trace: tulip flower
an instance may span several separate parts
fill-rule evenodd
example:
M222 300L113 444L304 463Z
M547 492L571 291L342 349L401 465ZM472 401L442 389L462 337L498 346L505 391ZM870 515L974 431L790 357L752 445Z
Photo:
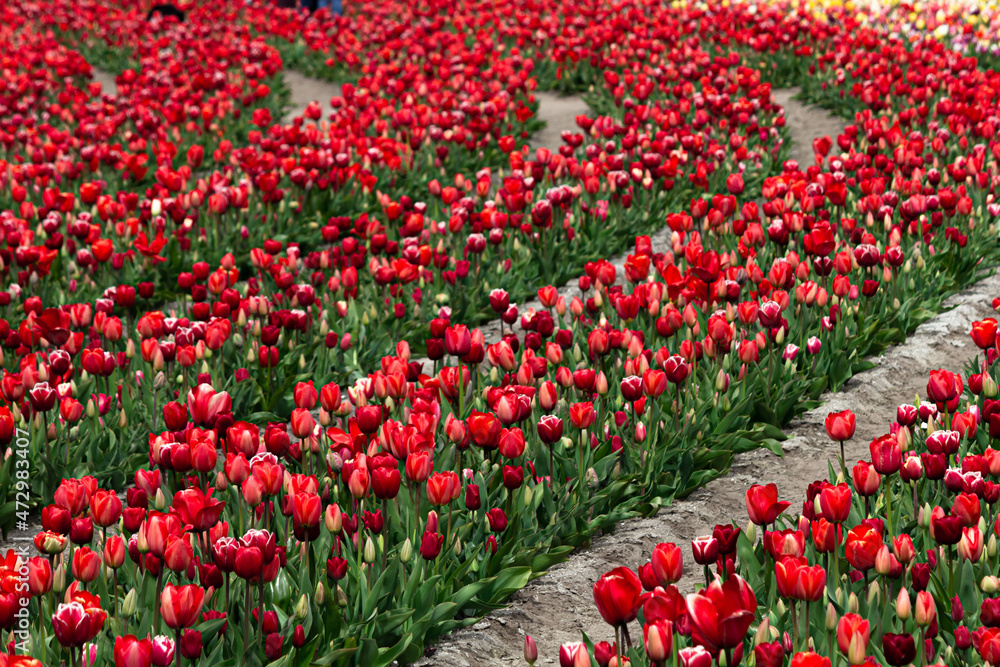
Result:
M773 523L780 514L789 507L791 503L777 500L777 484L771 483L766 486L754 485L746 492L746 508L751 521L757 525L762 526Z
M851 439L854 435L856 426L856 417L852 410L845 410L840 412L833 412L829 413L825 420L825 425L827 433L831 440L839 442L841 449L841 463L842 469L846 472L846 461L844 453L844 442Z
M651 557L652 571L660 586L665 587L680 580L683 573L683 561L681 549L671 543L662 543L655 546L652 551Z
M618 567L600 577L593 587L594 600L603 619L609 624L616 627L630 622L636 618L639 606L639 597L642 591L642 587L638 576L630 569L623 567Z
M756 614L756 597L753 591L740 576L734 574L723 583L717 579L700 593L688 595L687 600L693 640L710 651L733 648L742 641Z
M913 662L916 656L916 648L913 636L909 634L897 634L888 632L883 635L882 642L883 655L888 663L894 667L902 667Z
M859 664L864 662L864 655L870 639L870 625L869 621L854 613L848 613L841 617L837 624L836 633L837 643L841 652L850 659L851 664ZM856 659L860 651L860 661Z
M164 621L170 628L179 629L192 626L196 623L202 608L205 595L205 591L200 586L192 585L176 586L169 583L164 587L161 595L160 612Z
M115 667L149 667L152 663L152 642L148 637L140 640L135 635L116 636L114 646Z

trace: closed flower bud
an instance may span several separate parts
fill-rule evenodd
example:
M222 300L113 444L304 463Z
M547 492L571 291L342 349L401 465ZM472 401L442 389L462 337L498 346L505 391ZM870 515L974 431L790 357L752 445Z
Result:
M411 541L408 537L404 543L400 551L399 558L402 563L408 563L412 559L413 553L413 549Z
M127 618L130 618L134 616L136 611L136 589L133 588L127 593L123 602L121 610L123 615Z
M524 659L529 665L533 665L538 660L538 650L535 642L531 636L525 636L524 649Z
M308 600L304 592L300 597L295 609L295 615L297 619L301 620L305 619L308 614L309 608Z
M898 618L905 621L910 618L912 609L910 597L907 589L902 587L896 601L896 614Z
M370 536L368 536L365 543L364 547L363 556L365 562L370 564L374 562L376 557L376 551L375 546Z
M837 627L839 620L839 618L835 608L832 602L830 602L827 607L825 621L825 627L828 632L833 632Z
M325 592L325 588L322 581L317 584L315 595L314 599L318 606L322 606L325 602L326 593Z
M759 625L755 635L754 646L757 646L761 644L770 642L770 630L771 628L769 618L765 617Z
M981 580L980 585L981 590L988 595L994 594L1000 590L1000 578L992 575L987 575Z
M936 606L933 598L929 592L925 591L918 592L914 613L914 618L917 624L922 627L927 627L933 624L936 620Z

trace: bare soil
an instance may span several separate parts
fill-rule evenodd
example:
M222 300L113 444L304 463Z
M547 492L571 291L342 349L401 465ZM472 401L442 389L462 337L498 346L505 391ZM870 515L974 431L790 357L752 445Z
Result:
M562 144L561 132L566 131L579 132L580 129L575 120L577 115L584 115L590 112L589 106L578 96L564 95L546 91L536 91L534 95L539 104L538 118L546 122L546 127L532 135L529 145L533 148L545 147L556 153Z
M291 94L290 100L292 107L285 115L284 121L289 122L296 117L302 115L310 102L315 101L319 103L325 119L329 114L331 97L340 95L340 84L308 77L295 70L285 70L283 74L286 85L290 88Z
M102 84L102 93L106 94L117 95L117 86L114 75L106 71L94 68L93 71L93 80Z
M745 490L752 484L778 483L781 498L792 502L792 513L799 508L810 482L828 477L828 462L836 462L840 447L827 438L823 421L829 412L851 408L857 415L857 433L845 448L849 466L868 455L868 442L887 431L897 405L925 395L928 371L942 367L957 371L978 353L968 334L971 321L994 315L990 300L1000 293L1000 275L994 273L945 302L950 309L922 325L907 341L874 360L877 366L854 377L840 392L824 396L824 405L804 415L785 430L791 438L783 443L783 458L763 449L738 456L728 476L713 482L686 499L678 501L651 517L623 522L613 533L595 538L589 548L574 553L571 558L514 595L508 608L492 613L476 625L449 635L418 665L456 667L521 666L524 636L530 633L539 647L540 664L557 664L560 643L579 641L584 631L595 641L613 641L613 632L596 611L591 586L604 572L621 565L635 568L647 561L654 544L673 541L686 549L691 539L711 533L713 525L732 521L746 525ZM784 107L796 143L791 156L804 166L813 163L812 138L842 132L843 121L815 108L806 107L791 98L795 91L774 91ZM702 585L701 572L688 557L680 587L685 594ZM633 622L630 632L634 641L642 642L641 628ZM654 249L662 248L668 238L660 234L653 236Z

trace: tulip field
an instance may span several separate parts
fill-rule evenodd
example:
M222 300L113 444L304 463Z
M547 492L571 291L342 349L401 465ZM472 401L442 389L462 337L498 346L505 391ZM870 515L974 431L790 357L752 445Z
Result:
M656 3L645 0L344 2L344 15L280 8L262 0L187 0L184 20L154 15L134 0L10 0L0 3L0 449L0 629L0 667L360 666L434 664L439 642L505 607L513 596L629 519L651 516L727 475L740 455L782 456L788 423L820 405L1000 265L1000 13L994 2L850 3L789 0ZM829 465L803 498L785 497L780 477L746 489L746 515L710 517L715 530L684 545L660 541L642 564L626 562L589 582L603 623L546 655L526 631L523 659L565 667L799 667L851 665L1000 665L1000 371L996 318L968 320L973 361L934 370L858 462L847 453L859 425L852 409L828 412ZM772 91L795 86L803 101L843 118L844 132L811 140L809 161L789 159L795 137ZM542 91L580 97L589 108L555 146L536 146ZM293 114L287 72L338 84L334 94ZM696 564L696 582L681 582L685 561Z

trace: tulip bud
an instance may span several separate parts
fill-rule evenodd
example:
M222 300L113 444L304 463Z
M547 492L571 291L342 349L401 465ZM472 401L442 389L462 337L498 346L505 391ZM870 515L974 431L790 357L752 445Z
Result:
M981 580L980 587L983 592L989 595L995 594L1000 588L1000 578L992 575L987 575Z
M364 545L363 558L365 562L370 564L374 562L376 557L376 553L375 546L370 536L368 536Z
M859 607L859 602L857 597L855 593L851 592L848 599L848 611L851 613L858 613Z
M167 502L164 494L162 488L158 488L156 494L154 498L154 507L159 511L163 511L166 506L167 506Z
M525 636L524 649L524 659L529 665L533 665L538 658L538 650L535 642L531 636Z
M782 599L779 599L776 604L775 608L776 614L780 617L784 615L786 611L786 608Z
M925 503L920 509L918 516L918 522L921 527L925 528L929 528L930 524L931 508L929 503Z
M404 543L400 551L399 559L403 564L408 563L412 559L413 551L411 540L407 538Z
M989 373L984 373L982 383L982 392L985 397L990 398L995 398L998 394L998 384Z
M126 618L130 618L135 615L136 609L136 589L129 589L128 593L125 597L122 607L122 613Z
M998 545L996 536L992 533L987 543L987 555L991 558L996 558L998 551Z
M749 522L743 531L751 545L756 544L756 526L753 522Z
M912 609L908 589L902 587L896 601L896 614L898 618L905 621L910 618Z
M295 608L295 615L298 620L302 620L307 617L309 609L309 604L306 596L303 592Z
M454 551L456 556L460 555L461 553L462 545L460 540L458 536L456 536L454 546Z
M769 643L770 639L770 627L771 629L769 618L765 617L758 626L754 641L754 647L764 643Z
M327 529L331 534L338 534L342 529L342 514L338 505L334 503L326 507L324 515L324 522Z
M55 570L53 574L53 582L52 589L56 594L60 594L65 591L67 584L67 577L65 565L59 565Z
M325 602L325 589L322 581L317 584L315 595L314 599L318 606L322 606Z
M917 599L915 607L914 618L918 626L925 627L932 625L936 619L936 606L933 598L929 592L925 591L920 591L917 595Z
M339 607L346 607L348 604L348 599L344 590L338 585L335 592L336 602Z
M839 619L835 608L832 602L830 602L827 607L825 621L825 627L828 633L836 630Z
M880 607L881 593L881 588L878 581L874 581L870 586L866 598L867 603L870 608L871 606Z
M856 632L851 638L848 649L847 656L851 665L860 665L865 662L866 654L866 639L860 632Z

